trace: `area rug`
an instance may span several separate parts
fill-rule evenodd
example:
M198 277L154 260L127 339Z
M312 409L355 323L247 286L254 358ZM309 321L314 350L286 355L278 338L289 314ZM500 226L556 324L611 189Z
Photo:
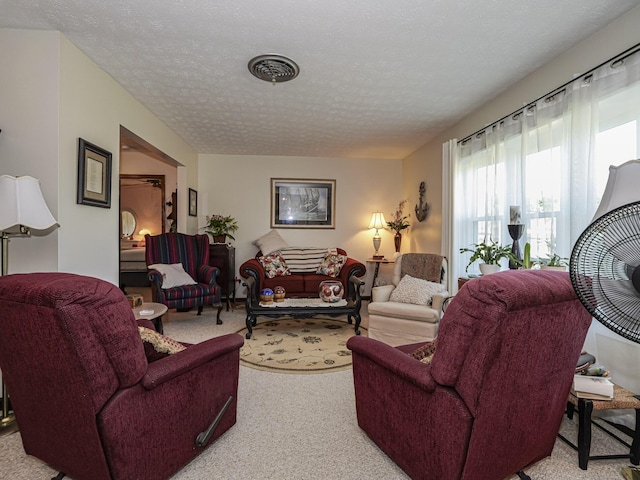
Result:
M251 339L246 340L240 352L240 360L242 365L255 369L281 373L305 374L334 372L349 369L352 363L351 352L346 346L347 340L355 334L353 325L349 325L346 321L321 317L302 319L286 317L274 320L259 321L253 329ZM366 329L360 326L361 334L366 335ZM247 333L246 328L237 332L243 335Z

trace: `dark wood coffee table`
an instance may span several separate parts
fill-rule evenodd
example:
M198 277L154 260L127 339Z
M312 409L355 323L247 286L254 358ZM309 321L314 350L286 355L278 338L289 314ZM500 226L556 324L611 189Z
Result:
M253 326L257 325L257 317L262 316L274 318L285 316L290 316L294 318L309 318L319 315L336 316L347 315L348 324L352 324L355 318L354 332L360 336L360 329L361 317L360 313L361 305L361 298L360 287L365 283L356 276L351 276L349 280L353 285L355 292L355 298L344 300L335 304L325 303L318 298L294 299L281 305L275 303L271 306L264 306L260 304L259 297L255 292L255 279L251 276L244 281L247 287L246 310L246 326L248 331L245 336L247 340L251 338Z

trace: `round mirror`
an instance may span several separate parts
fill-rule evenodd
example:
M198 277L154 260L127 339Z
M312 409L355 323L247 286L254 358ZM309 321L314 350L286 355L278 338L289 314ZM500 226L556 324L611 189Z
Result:
M136 220L135 216L132 212L124 209L121 213L122 229L122 234L123 238L131 237L135 231L136 227Z

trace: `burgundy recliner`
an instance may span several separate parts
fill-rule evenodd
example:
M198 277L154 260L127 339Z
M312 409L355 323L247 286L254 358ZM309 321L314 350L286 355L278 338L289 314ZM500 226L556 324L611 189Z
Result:
M465 480L500 480L551 454L564 412L575 369L592 318L576 297L568 273L527 270L513 270L489 275L467 282L451 301L443 317L431 363L426 365L409 354L424 344L408 345L396 348L366 337L352 337L347 345L353 352L353 369L358 423L371 439L413 479Z
M76 480L155 480L168 478L202 451L236 422L236 404L239 368L239 349L243 343L242 335L232 334L211 339L148 363L132 310L122 292L115 286L99 279L67 273L35 273L0 276L0 368L8 389L26 452Z

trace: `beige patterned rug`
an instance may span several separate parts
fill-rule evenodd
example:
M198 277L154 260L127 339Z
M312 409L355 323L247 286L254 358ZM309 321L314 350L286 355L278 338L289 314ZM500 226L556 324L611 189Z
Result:
M334 372L351 368L351 351L346 348L346 341L355 334L353 325L349 325L345 320L320 317L305 319L297 319L287 317L274 320L265 320L258 317L258 324L254 327L251 339L246 340L240 352L240 360L242 365L260 370L282 373L293 373L297 374ZM243 335L248 332L246 328L237 332ZM366 336L366 329L360 326L361 333Z

